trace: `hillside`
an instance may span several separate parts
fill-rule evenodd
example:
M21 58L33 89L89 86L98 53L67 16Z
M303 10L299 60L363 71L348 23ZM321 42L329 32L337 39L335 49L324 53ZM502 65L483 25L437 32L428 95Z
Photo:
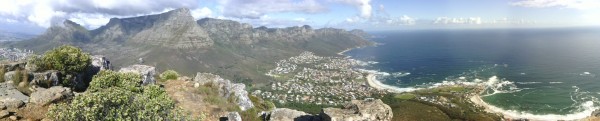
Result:
M13 42L0 45L29 49L39 52L43 52L54 47L65 44L77 46L92 54L103 55L112 59L116 68L137 63L139 58L143 58L144 64L156 66L159 71L170 68L176 68L185 75L192 75L196 72L207 72L214 73L239 82L264 82L270 78L264 75L269 70L274 68L276 61L294 56L306 51L310 51L323 56L335 56L337 52L353 47L369 45L373 43L363 38L364 32L357 30L350 31L330 28L314 29L307 25L299 27L276 28L258 27L254 28L249 24L228 20L206 18L195 21L191 15L189 9L183 8L160 14L127 18L112 18L108 24L93 30L88 30L76 23L68 20L64 22L62 26L52 26L43 34L27 41Z

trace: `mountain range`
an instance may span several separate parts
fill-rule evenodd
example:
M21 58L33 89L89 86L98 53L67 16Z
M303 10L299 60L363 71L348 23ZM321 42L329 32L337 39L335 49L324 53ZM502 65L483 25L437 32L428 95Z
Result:
M254 27L249 24L228 20L205 18L195 21L188 8L180 8L165 13L128 18L112 18L107 24L96 29L90 30L70 20L64 21L62 25L49 27L44 34L25 41L6 42L0 46L30 49L36 52L43 52L58 46L67 44L77 46L93 54L104 55L114 62L119 62L111 64L116 67L140 63L140 57L143 61L143 64L155 66L161 71L169 69L175 69L186 75L192 75L198 72L210 72L240 82L265 82L271 78L264 75L267 71L275 67L275 62L284 59L297 55L306 50L322 56L339 56L335 54L349 48L372 45L374 43L366 40L367 34L361 30L355 30L349 31L341 29L328 28L314 29L309 25L281 28Z

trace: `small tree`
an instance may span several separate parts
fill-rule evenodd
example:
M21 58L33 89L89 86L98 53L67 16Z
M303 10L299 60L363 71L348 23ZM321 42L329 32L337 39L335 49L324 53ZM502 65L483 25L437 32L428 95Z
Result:
M91 59L89 54L84 52L79 48L67 45L64 45L46 52L38 63L41 68L47 70L58 70L65 74L69 74L78 73L84 71L91 63Z
M161 80L165 81L168 80L173 80L178 79L179 75L176 71L172 70L169 70L165 71L162 73L160 75Z

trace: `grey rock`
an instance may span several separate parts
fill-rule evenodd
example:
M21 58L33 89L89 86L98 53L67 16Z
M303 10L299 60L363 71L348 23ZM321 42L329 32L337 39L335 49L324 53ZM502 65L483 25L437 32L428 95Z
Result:
M155 67L151 66L143 65L134 65L130 66L123 68L120 69L119 72L131 72L136 73L141 75L142 81L141 79L142 85L155 84L156 80L155 80L154 76L156 73Z
M8 116L9 116L9 112L7 110L4 110L0 111L0 118L4 118Z
M593 117L600 117L600 109L598 109L594 111L591 113L592 118Z
M24 69L27 63L26 62L18 61L20 62L15 62L3 63L1 67L4 67L5 71L6 72L10 71L14 71L18 69Z
M60 86L55 86L48 89L40 88L37 89L37 91L32 93L30 99L30 103L32 103L44 106L49 104L53 102L60 101L60 100L72 98L74 95L72 91L68 88Z
M8 98L6 99L0 100L1 101L4 103L8 110L15 110L23 106L24 105L26 104L21 100L19 100L12 98Z
M320 114L324 121L391 121L393 116L392 110L389 106L385 104L379 99L367 99L363 100L353 100L349 103L345 105L342 109L336 108L324 108L322 113Z
M96 55L92 56L92 64L91 62L93 70L97 72L103 70L110 70L111 64L109 60L105 57L102 55Z
M268 113L268 117L270 118L266 120L273 121L310 121L317 120L317 117L314 116L310 114L304 112L286 108L277 108Z
M59 84L60 84L61 78L60 80L61 75L59 71L55 70L47 70L49 71L41 72L36 72L32 74L33 76L33 78L30 83L32 85L46 86L48 87L55 86Z
M248 96L248 92L245 89L245 85L240 83L233 83L229 80L224 79L217 75L212 74L208 73L197 73L196 77L194 79L195 83L197 83L200 85L205 85L209 84L213 87L217 87L220 95L223 97L228 98L235 98L237 102L238 105L242 111L244 111L253 107L255 107L254 106Z
M2 102L0 102L0 110L2 110L6 109L6 107L4 103Z
M229 112L227 115L227 117L228 121L242 121L240 114L237 112Z
M4 80L5 82L9 82L10 81L11 83L16 72L14 71L8 71L10 72L6 72L4 75Z
M6 107L15 109L20 107L25 104L23 103L29 101L29 97L25 95L16 89L12 83L0 83L0 102L2 102L4 103Z

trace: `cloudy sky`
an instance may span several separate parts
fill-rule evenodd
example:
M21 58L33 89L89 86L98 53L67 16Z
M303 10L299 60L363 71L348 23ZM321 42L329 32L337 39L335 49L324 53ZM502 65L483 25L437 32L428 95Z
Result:
M69 19L78 23L90 29L94 29L107 23L109 19L115 17L120 18L160 13L177 8L185 7L191 9L193 16L197 19L208 17L235 20L250 23L255 26L281 27L303 25L310 25L316 28L329 27L352 29L381 30L408 29L463 28L523 27L591 26L600 25L600 0L0 0L0 30L33 33L41 33L48 27Z

